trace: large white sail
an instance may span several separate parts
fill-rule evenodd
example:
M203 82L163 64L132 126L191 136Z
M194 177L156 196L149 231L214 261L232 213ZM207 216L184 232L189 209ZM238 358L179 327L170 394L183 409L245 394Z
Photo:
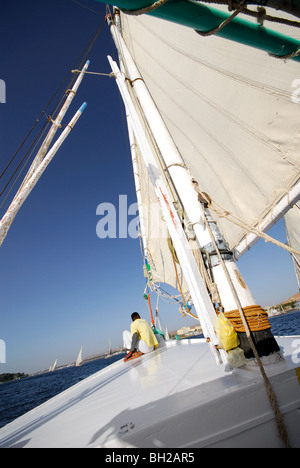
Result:
M188 288L182 276L180 265L174 263L170 242L170 239L166 224L163 218L159 204L152 184L149 177L148 172L140 153L139 147L136 142L136 155L140 185L141 202L143 207L142 231L146 239L145 244L147 247L145 254L150 269L145 272L151 287L151 283L165 283L170 285L179 291L182 290L184 295L188 294Z
M213 36L204 38L197 35L195 31L189 28L144 15L138 18L122 15L123 37L148 88L193 178L197 180L201 191L205 192L215 201L246 224L256 227L292 188L299 179L300 146L300 107L297 97L297 78L299 74L299 63L289 60L285 61L274 58L262 51ZM225 217L220 217L219 225L232 250L247 233L247 229L232 223ZM275 28L294 36L300 34L298 29L276 24Z
M284 360L272 361L268 355L260 376L254 362L240 370L215 366L207 346L214 346L207 337L214 336L209 334L203 340L169 341L166 346L137 359L135 363L119 361L88 378L0 430L0 447L49 447L148 448L169 447L184 451L184 460L194 461L194 448L257 447L299 447L299 366L295 344L300 337L279 337ZM268 211L268 200L280 199L280 186L291 187L297 176L298 126L288 113L293 110L287 96L288 84L274 90L270 80L270 66L275 74L278 67L268 62L266 71L257 74L255 65L249 77L247 68L254 56L249 55L246 70L235 61L241 57L237 48L227 49L229 65L221 54L226 50L214 39L198 43L195 33L174 26L173 40L167 34L170 24L142 18L131 23L137 28L147 51L144 56L136 35L131 50L138 62L142 73L156 100L185 162L179 169L189 168L191 174L199 183L199 187L224 206L231 202L236 213L247 218L247 207L253 186L262 190L258 199L251 199L251 220ZM206 291L181 225L185 219L177 212L163 176L170 164L161 171L144 138L147 127L140 124L137 108L146 102L153 109L140 87L136 86L136 101L132 105L130 80L141 84L142 77L128 74L125 80L116 64L109 60L126 107L130 132L134 130L137 142L130 138L133 156L138 202L142 208L141 227L146 257L151 266L150 272L154 281L173 281L162 269L171 271L173 261L161 214L156 212L157 205L144 165L148 170L157 194L184 272L205 325L211 316ZM225 219L222 226L233 246L241 237L244 231L232 230ZM219 78L216 96L207 74L202 84L201 77L213 69ZM249 87L258 100L252 103L250 94L245 100L245 109L239 113L237 107L243 104L243 90ZM254 178L264 164L269 162L265 193L263 177ZM230 170L237 179L236 186L226 172L226 164L231 164ZM227 134L222 136L222 129L231 131L231 138L237 141L229 145ZM292 80L293 68L287 66L286 81ZM277 132L277 119L283 121L283 134ZM277 99L282 99L283 113L274 106ZM230 80L236 80L237 95L230 85ZM286 166L291 170L281 172L282 182L276 174ZM243 188L247 171L251 182ZM160 56L159 66L155 67L154 55ZM243 205L236 191L237 185L242 193ZM274 105L269 107L270 114L265 110L269 99ZM173 83L172 66L177 77L177 84ZM173 53L184 46L181 57ZM212 47L219 61L211 59ZM155 111L155 118L161 126L160 116ZM199 94L195 90L193 79L199 86ZM169 86L172 93L174 102L170 103ZM181 134L183 128L187 134L186 141ZM182 177L184 188L189 177ZM179 126L178 112L184 122ZM289 233L294 224L288 220ZM246 288L239 276L240 288ZM146 34L153 21L153 31ZM209 45L200 50L200 43ZM271 190L271 180L274 172L274 183ZM197 107L200 100L204 111ZM145 73L145 61L150 71ZM240 143L240 153L234 145ZM271 338L264 329L264 337ZM127 34L127 45L132 42ZM238 94L240 103L234 102ZM139 155L138 142L143 158ZM262 152L255 152L256 145Z

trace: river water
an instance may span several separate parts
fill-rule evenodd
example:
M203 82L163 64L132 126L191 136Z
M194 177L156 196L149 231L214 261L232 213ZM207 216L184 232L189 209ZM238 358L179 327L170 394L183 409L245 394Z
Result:
M85 364L79 367L69 367L57 370L54 372L37 375L19 380L5 383L0 385L0 427L4 426L16 418L48 400L54 396L104 368L116 361L123 358L122 354L105 359L100 359ZM271 318L272 329L275 336L285 336L300 335L300 311L296 311L291 313Z

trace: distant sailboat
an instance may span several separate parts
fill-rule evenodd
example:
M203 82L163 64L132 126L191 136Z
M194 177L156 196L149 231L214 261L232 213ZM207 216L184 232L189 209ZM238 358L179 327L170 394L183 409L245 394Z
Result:
M56 369L57 365L57 359L51 367L50 365L49 372L52 372Z
M83 347L82 346L79 352L78 356L76 360L75 366L78 367L82 364L83 361L82 354Z
M112 354L112 347L111 340L109 337L109 348L108 352L105 357L106 359L112 356L113 352Z
M125 104L139 210L145 274L150 291L161 292L157 284L165 283L179 290L187 313L190 298L203 331L204 339L178 341L170 340L165 347L128 364L120 360L1 429L0 447L51 447L162 448L299 447L300 368L296 354L300 336L274 337L265 312L256 302L235 263L258 239L300 199L300 140L299 103L292 91L295 78L299 76L300 42L294 38L289 24L275 24L274 31L229 15L220 7L218 11L194 1L178 0L160 0L144 10L145 2L140 0L116 0L120 8L136 8L131 12L114 10L114 14L107 17L119 56L120 66L109 58L113 74ZM0 225L0 244L6 234L15 213L10 210ZM299 232L300 212L295 208L296 223ZM168 230L166 238L162 235L164 224ZM263 51L281 56L281 61ZM225 337L230 333L233 338L229 344ZM202 35L211 34L206 41L195 30ZM106 358L111 355L111 340ZM242 3L234 15L241 13ZM228 21L220 22L227 15Z

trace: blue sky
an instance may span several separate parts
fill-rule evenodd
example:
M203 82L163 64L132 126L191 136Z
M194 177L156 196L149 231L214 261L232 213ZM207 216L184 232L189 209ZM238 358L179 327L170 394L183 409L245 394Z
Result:
M0 372L33 372L48 368L57 358L59 364L74 361L82 345L84 357L107 350L109 337L115 347L122 343L122 331L130 326L130 314L136 310L149 319L147 304L143 297L145 284L139 241L132 239L99 239L96 234L98 204L107 202L118 206L119 195L128 195L128 204L135 202L129 152L122 107L116 85L112 78L87 75L64 121L65 125L84 101L89 105L76 127L64 144L19 212L0 250L0 338L6 342L7 364L0 364ZM90 10L71 0L16 0L12 2L2 2L0 20L0 78L6 82L6 104L0 104L0 173L6 165L56 89L104 20L106 5L90 0L82 1ZM297 286L290 257L278 248L260 241L239 263L240 269L257 302L264 306L277 303L297 293ZM106 25L105 25L89 58L91 62L90 71L110 73L106 54L115 56L114 47ZM162 319L170 330L195 322L190 319L182 319L176 307L161 303L160 310ZM277 239L285 241L283 225L279 223L271 232ZM153 308L157 300L153 297Z

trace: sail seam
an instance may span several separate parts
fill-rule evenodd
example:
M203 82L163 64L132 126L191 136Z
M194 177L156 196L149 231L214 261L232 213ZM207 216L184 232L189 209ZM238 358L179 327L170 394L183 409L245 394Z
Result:
M208 221L204 215L204 220L207 228L210 232L212 240L227 280L235 301L238 311L240 315L241 321L244 326L246 335L250 346L252 350L258 365L265 384L266 392L270 402L276 420L277 428L286 448L290 448L290 444L287 432L276 396L271 384L268 378L256 347L252 337L251 331L247 321L245 313L231 278L213 235ZM205 194L201 194L204 198L205 198ZM207 202L210 203L210 197Z
M271 86L264 83L263 84L237 74L230 73L230 71L223 69L198 58L187 52L179 47L175 47L173 44L168 41L157 32L155 37L164 44L175 52L180 54L187 58L220 75L236 82L237 81L246 86L259 90L263 93L269 94L275 97L280 98L289 102L291 98L290 91L288 92ZM139 23L148 33L151 33L150 29L143 23L140 20ZM142 48L142 43L135 38L135 42L138 46ZM147 50L147 54L157 63L158 63L153 56ZM165 67L160 64L165 71L169 72L169 70ZM180 78L174 77L181 83L183 83Z
M184 82L181 78L170 73L168 69L160 63L161 68L167 73L172 76L174 80L184 86L199 97L199 99L206 103L209 106L216 112L217 112L225 118L237 125L244 131L255 138L260 141L268 147L275 150L280 152L284 155L283 149L277 145L255 128L251 127L242 120L236 117L216 103L206 98L204 94L198 92L198 90ZM160 81L154 80L154 76L152 74L149 78L155 85L161 89ZM181 106L175 101L173 96L172 102L181 108ZM166 89L162 92L170 99L172 98L167 94ZM149 57L157 63L153 56L148 52ZM261 86L260 88L262 92L265 92L265 87ZM274 90L270 89L268 93L273 94ZM141 47L138 41L135 42ZM249 85L248 80L245 84ZM278 95L281 97L281 93Z
M277 155L280 151L281 153L281 158L288 163L295 165L296 165L295 161L292 161L290 157L289 158L290 150L291 149L284 149L281 145L279 148L273 143L268 139L264 139L263 143L272 148L276 147L277 151ZM275 98L277 96L276 95L285 100L287 100L287 93L279 92L277 91L281 91L276 89L274 91L270 86L269 88L264 85L265 86L258 86L253 82L247 82L248 85L255 88L260 88L262 92L266 92L268 94L273 94ZM247 173L248 173L254 183L254 179L252 179L251 174L249 174L249 171L247 167L243 165L242 166L240 160L239 163L241 165L241 169ZM263 187L258 186L255 182L256 186L262 195L267 201L266 195L263 190ZM224 148L227 153L228 153L229 148L225 146L223 141L219 141L218 143ZM173 123L171 124L176 126L177 130L182 132L182 128L177 127L174 121ZM255 134L256 137L259 141L260 134ZM209 165L211 165L212 161L210 160L206 160ZM228 78L234 79L233 78L233 76L227 74ZM234 157L234 154L230 150L231 157ZM154 80L154 76L152 75L150 80ZM143 26L147 31L148 29L144 24ZM158 82L156 80L156 85L160 87ZM258 218L256 218L255 223L258 222ZM167 71L168 71L164 65L163 68ZM173 47L173 50L178 50L178 49ZM287 187L285 183L281 185ZM138 41L136 41L139 45L141 48L141 46ZM167 95L166 90L165 90L164 94ZM170 115L166 118L170 119ZM203 131L205 127L202 125ZM205 129L206 133L208 133L207 129ZM232 199L233 205L234 203L234 199ZM229 192L229 190L227 190L227 195ZM204 99L206 98L202 96L203 100ZM173 99L173 105L174 103L174 97ZM185 133L185 137L187 138L187 136ZM218 105L218 109L221 110L219 107ZM244 130L246 129L243 126ZM151 58L155 60L153 57ZM161 37L160 40L162 40ZM216 137L215 140L216 142ZM243 226L244 228L244 223Z
M238 125L247 133L258 141L259 141L266 145L270 148L274 148L275 146L278 151L278 148L260 133L255 130L255 129L247 127L245 123L240 120L235 119L232 115L223 109L219 106L206 99L202 94L197 93L197 94L201 100L207 103L215 112L219 112L224 118L228 118L232 122ZM252 181L256 186L260 193L262 193L262 188L255 181L251 175L247 166L243 165L241 161L237 161L236 158L233 152L225 145L223 141L215 136L211 135L208 129L202 125L198 124L206 134L210 135L219 146L232 158L238 162L243 172L248 174ZM193 119L192 115L178 103L173 99L172 102L192 119ZM168 120L176 127L178 131L182 133L182 129L178 127L174 121L170 120L170 116L168 116ZM189 138L187 134L184 134L186 139L187 137L195 149L198 146L191 140ZM153 76L151 76L151 80L161 89L159 82L155 81ZM230 192L230 187L225 187L225 182L221 181L224 186L227 194ZM171 100L171 98L165 90L163 94ZM207 164L211 165L211 161L205 157ZM195 92L196 90L189 86L187 87L192 91L190 92ZM178 78L174 78L182 84ZM232 198L232 202L234 205L234 198ZM202 155L204 159L204 155L202 154ZM167 70L163 67L167 72Z

